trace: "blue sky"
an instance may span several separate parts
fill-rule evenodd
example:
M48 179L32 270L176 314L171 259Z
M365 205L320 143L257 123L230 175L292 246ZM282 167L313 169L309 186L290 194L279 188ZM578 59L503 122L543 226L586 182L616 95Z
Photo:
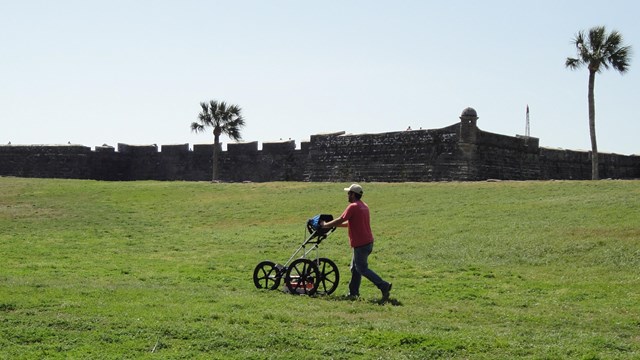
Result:
M512 136L525 133L525 109L530 105L531 135L539 138L541 146L590 150L587 110L587 69L572 71L564 68L565 57L577 55L571 41L577 31L600 25L620 31L636 55L640 48L640 5L635 1L454 1L284 1L252 0L206 1L139 1L0 0L0 144L80 144L87 145L212 143L212 134L192 134L188 125L197 118L200 102L216 99L241 106L247 123L242 140L264 142L292 139L299 143L314 134L341 131L357 134L419 129L436 129L456 123L463 108L474 107L479 115L478 126L483 130ZM622 76L611 69L596 76L596 121L599 151L640 155L640 116L637 108L640 65L632 57L630 72Z

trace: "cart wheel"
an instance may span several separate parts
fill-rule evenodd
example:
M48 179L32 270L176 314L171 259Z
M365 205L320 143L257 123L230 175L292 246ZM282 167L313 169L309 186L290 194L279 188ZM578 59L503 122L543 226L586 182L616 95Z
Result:
M290 293L297 294L314 295L318 288L319 272L317 265L311 260L301 258L293 261L290 265L287 270L285 278L285 283Z
M316 260L316 261L320 274L319 284L318 287L317 294L322 295L328 295L332 293L337 289L339 282L339 272L338 268L335 263L331 260L327 258L320 258Z
M278 288L281 279L281 275L280 271L274 262L270 261L263 261L258 264L254 270L253 276L253 280L255 285L257 289L263 289L274 290Z

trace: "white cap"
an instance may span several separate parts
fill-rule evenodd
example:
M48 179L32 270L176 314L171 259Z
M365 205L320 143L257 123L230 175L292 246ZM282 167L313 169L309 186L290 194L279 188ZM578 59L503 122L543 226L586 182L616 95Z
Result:
M363 190L361 186L357 184L352 184L350 187L346 188L344 188L344 191L354 192L355 193L361 195L363 194Z

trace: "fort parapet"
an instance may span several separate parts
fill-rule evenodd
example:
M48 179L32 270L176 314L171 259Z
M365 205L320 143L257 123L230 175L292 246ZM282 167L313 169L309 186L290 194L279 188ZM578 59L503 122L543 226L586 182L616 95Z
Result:
M230 143L218 159L221 181L251 181L255 182L278 181L375 181L386 182L469 181L493 179L514 180L591 179L591 152L543 148L539 148L539 139L532 137L500 135L480 130L477 126L478 115L474 109L467 107L460 116L460 121L444 128L427 130L413 130L375 134L348 135L341 133L311 135L310 141L301 143L299 150L293 140L263 143L260 151L257 142ZM0 145L0 176L110 180L171 180L204 181L211 180L213 145L194 145L191 151L188 144L149 146L118 144L117 148L106 146L91 148L79 145ZM640 178L640 156L600 153L600 174L601 178L630 179Z

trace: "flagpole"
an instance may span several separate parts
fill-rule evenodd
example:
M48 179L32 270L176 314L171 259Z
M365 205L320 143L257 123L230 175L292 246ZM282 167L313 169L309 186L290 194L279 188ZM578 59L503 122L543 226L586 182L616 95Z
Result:
M525 135L527 138L530 137L530 119L529 115L530 113L528 104L527 103L526 110L526 124Z

